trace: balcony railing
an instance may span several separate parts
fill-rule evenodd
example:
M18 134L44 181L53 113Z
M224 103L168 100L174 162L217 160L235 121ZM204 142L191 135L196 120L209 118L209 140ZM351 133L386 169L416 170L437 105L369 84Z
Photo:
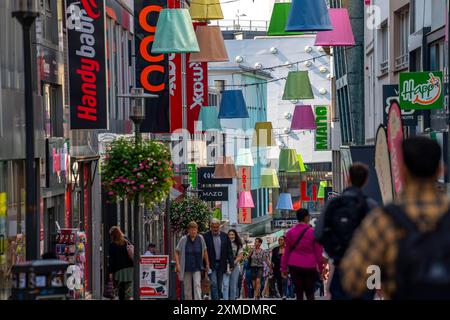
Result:
M407 53L400 56L395 59L395 69L398 70L406 68L408 68L409 60L409 54Z
M256 20L228 19L223 20L218 20L212 23L220 26L222 31L253 31L266 32L268 29L268 21L264 20Z
M387 60L385 61L380 63L380 75L384 75L384 74L388 73L389 67L389 61Z

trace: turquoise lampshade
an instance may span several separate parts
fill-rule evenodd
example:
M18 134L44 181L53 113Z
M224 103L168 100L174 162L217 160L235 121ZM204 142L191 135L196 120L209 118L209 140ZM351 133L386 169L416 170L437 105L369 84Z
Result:
M162 9L159 15L151 53L155 54L182 53L186 53L199 52L200 50L190 15L188 9Z
M280 151L279 162L279 172L300 172L300 166L299 166L297 153L295 149L283 149Z
M290 71L288 75L286 82L282 100L301 100L314 99L314 95L308 73L308 71Z
M253 167L254 165L251 149L245 148L241 148L243 149L239 149L236 159L235 165L239 167Z
M288 31L324 31L333 30L333 26L332 26L328 11L326 0L292 0L291 10L289 15L287 24L285 30Z
M291 194L287 193L281 193L279 196L278 202L276 208L276 209L281 210L293 210L293 206Z
M218 130L222 130L221 126L220 121L218 118L218 112L216 108L214 107L209 106L205 106L203 107L202 107L199 114L199 118L197 124L197 131Z

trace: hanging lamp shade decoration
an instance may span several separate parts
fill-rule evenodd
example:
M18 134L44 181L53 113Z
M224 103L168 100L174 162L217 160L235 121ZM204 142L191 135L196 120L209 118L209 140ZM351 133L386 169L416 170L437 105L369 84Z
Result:
M276 170L274 169L265 168L261 170L260 184L260 188L280 188L279 182Z
M267 147L276 146L275 138L274 136L272 123L270 122L256 122L255 125L255 130L252 141L252 145L258 147Z
M322 31L317 33L315 42L315 46L355 46L355 41L349 16L347 8L333 8L329 9L329 13L330 17L333 27L333 31Z
M291 124L291 130L314 130L317 128L314 113L312 109L311 105L296 105L294 112L293 118Z
M230 157L225 157L221 156L223 157L219 157L215 165L214 178L221 179L228 179L237 177L237 174L233 159Z
M285 30L287 22L291 8L291 4L289 1L284 3L275 3L273 9L272 14L267 33L268 36L283 36L302 35L302 32L286 32Z
M220 20L225 18L222 11L221 5L219 0L195 0L190 3L190 14L193 20L203 21L212 20Z
M278 202L276 208L276 209L281 210L293 210L293 206L291 194L287 193L281 193L279 196Z
M300 172L300 166L298 162L298 157L297 153L295 149L283 149L280 151L279 162L279 172L286 172L291 173L296 172Z
M318 193L317 194L317 198L322 199L326 198L325 197L325 188L328 186L327 181L321 181L319 187Z
M295 31L299 32L306 31L326 31L333 30L328 11L327 5L325 0L293 0L292 2L291 9L286 26L285 31Z
M226 90L222 92L222 96L220 105L220 109L218 118L221 119L248 118L249 118L249 114L246 105L243 94L241 90Z
M216 108L211 106L205 106L200 109L200 111L199 116L197 124L197 131L219 130L218 131L222 130L221 126L220 121L218 118L218 112Z
M314 95L308 73L308 71L289 71L285 86L282 100L301 100L314 99Z
M243 149L239 149L236 159L235 165L239 167L253 167L254 165L251 149L245 148L241 148Z
M255 208L254 203L252 195L250 191L242 191L244 192L240 192L238 200L237 208Z
M154 54L179 53L188 53L199 52L200 50L195 33L190 15L188 9L163 9L160 13L157 24L152 48L151 52Z
M306 167L303 161L302 155L301 154L297 154L299 167L300 168L300 172L306 172Z
M200 52L196 53L192 53L190 56L190 62L219 62L230 61L226 50L223 36L219 26L198 26L196 30L196 35L200 50Z

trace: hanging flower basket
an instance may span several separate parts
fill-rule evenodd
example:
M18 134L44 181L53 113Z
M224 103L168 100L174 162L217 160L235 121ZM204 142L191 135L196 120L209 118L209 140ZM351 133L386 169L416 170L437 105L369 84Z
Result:
M168 196L171 188L174 183L171 156L169 150L163 143L155 141L143 141L139 146L135 146L134 141L120 138L110 143L108 147L106 155L102 165L102 183L112 203L126 198L132 201L139 192L141 201L149 207L159 204Z
M212 215L212 211L208 206L206 202L197 198L189 197L183 197L183 198L176 200L171 203L170 212L170 217L172 230L176 233L183 233L187 230L187 226L191 221L195 221L198 225L200 233L207 231L209 221Z

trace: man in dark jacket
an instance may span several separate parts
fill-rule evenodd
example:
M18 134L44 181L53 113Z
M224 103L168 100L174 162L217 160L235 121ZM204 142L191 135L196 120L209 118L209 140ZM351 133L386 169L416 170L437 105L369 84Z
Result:
M226 233L220 231L220 220L216 219L212 219L210 225L210 231L206 232L203 236L206 243L208 255L210 263L211 272L209 276L211 285L211 298L214 300L218 300L222 298L222 290L223 274L227 272L228 268L232 268L234 264L231 242Z

